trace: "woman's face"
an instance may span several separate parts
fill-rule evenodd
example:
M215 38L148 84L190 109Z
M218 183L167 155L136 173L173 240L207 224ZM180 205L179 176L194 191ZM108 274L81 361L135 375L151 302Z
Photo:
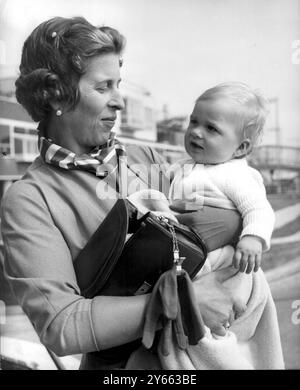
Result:
M120 76L119 55L112 53L97 56L90 59L86 72L80 79L79 83L80 97L79 101L74 110L65 112L60 118L63 122L63 131L67 139L67 145L69 149L76 153L84 153L89 151L94 147L105 143L109 138L111 130L115 123L117 110L124 109L124 102L119 91Z

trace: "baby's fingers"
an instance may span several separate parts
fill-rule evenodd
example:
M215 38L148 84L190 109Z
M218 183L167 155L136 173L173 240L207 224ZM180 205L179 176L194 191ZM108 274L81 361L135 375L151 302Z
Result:
M254 268L254 267L256 263L256 256L254 255L249 255L248 258L248 263L246 271L246 274L250 274Z
M262 256L261 253L260 253L256 255L255 260L254 272L257 272L261 265Z
M247 270L248 260L248 254L244 253L243 252L242 257L240 262L239 271L241 272L245 272L246 268Z
M242 259L242 254L240 250L238 249L236 249L234 256L233 262L233 266L237 269L239 269L240 265L241 257Z

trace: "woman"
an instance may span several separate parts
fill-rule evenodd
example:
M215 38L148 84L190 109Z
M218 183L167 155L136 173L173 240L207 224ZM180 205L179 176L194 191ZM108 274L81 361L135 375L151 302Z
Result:
M22 179L11 186L3 200L2 207L2 229L5 251L5 267L7 276L20 304L30 319L43 344L60 356L71 354L84 354L81 368L92 368L103 369L124 367L130 353L137 345L142 333L143 317L149 294L130 297L117 297L97 296L92 299L82 298L72 263L117 200L112 196L100 200L98 182L102 182L120 192L120 172L121 161L125 162L129 193L137 187L129 185L134 180L140 189L148 187L147 176L152 164L157 173L164 162L162 158L149 148L125 147L111 137L117 111L125 107L119 91L121 56L124 45L124 38L119 32L109 27L95 27L82 18L55 18L41 24L33 31L24 44L19 77L16 82L16 97L38 124L40 155L32 164ZM214 277L197 289L202 314L216 330L222 333L224 324L232 312L233 304L230 298L225 296ZM219 305L216 296L207 295L213 286L220 296ZM143 164L143 169L138 173L134 168L135 164ZM167 178L163 176L164 183L163 188L168 188ZM113 348L127 344L122 350Z

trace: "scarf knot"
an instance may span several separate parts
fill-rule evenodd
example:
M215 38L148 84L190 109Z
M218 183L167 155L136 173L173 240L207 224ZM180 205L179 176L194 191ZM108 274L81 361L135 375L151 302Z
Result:
M73 152L54 143L51 140L41 136L39 140L39 147L41 156L46 163L68 170L75 170L73 169L89 171L100 178L104 178L115 173L117 180L120 163L122 162L127 163L125 146L115 138L115 133L112 132L109 140L104 144L96 147L89 153L77 155Z

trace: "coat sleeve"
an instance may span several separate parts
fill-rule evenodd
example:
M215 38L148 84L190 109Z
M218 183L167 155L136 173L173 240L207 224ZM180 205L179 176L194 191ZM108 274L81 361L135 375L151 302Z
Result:
M13 184L6 194L2 202L1 213L1 220L5 260L4 264L6 276L16 296L19 303L31 321L42 343L47 346L60 356L64 355L84 353L98 350L91 318L91 300L82 297L76 281L71 255L68 247L62 235L53 222L45 201L38 188L33 185L21 181Z

